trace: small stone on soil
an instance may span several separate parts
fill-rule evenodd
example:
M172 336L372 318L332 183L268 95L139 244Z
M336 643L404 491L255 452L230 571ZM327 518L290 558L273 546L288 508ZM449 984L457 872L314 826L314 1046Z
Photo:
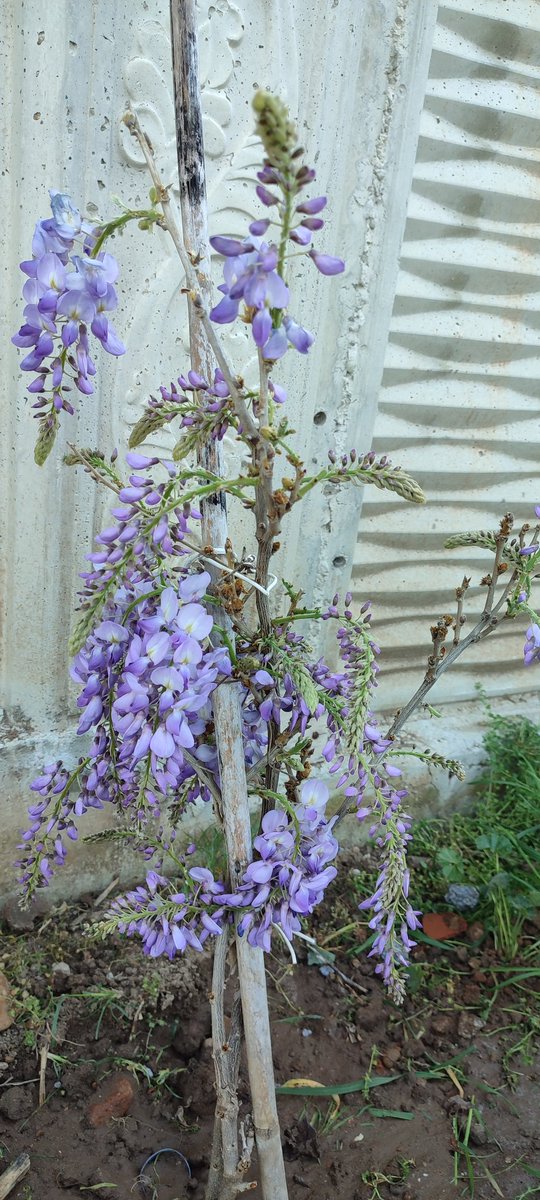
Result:
M14 897L6 902L2 914L3 920L12 932L21 933L32 931L37 918L44 915L48 910L48 902L42 897L37 897L32 900L27 907L21 909L18 899Z
M136 1094L136 1086L134 1081L129 1075L119 1074L112 1077L108 1084L107 1089L103 1097L93 1102L88 1109L88 1118L90 1126L97 1127L103 1125L112 1119L125 1116L129 1110Z
M484 1021L473 1013L468 1011L462 1011L459 1016L457 1030L458 1036L463 1039L470 1040L484 1027Z
M0 1113L10 1121L17 1122L25 1118L33 1111L34 1105L33 1097L31 1092L28 1088L24 1087L13 1086L4 1091L0 1099Z

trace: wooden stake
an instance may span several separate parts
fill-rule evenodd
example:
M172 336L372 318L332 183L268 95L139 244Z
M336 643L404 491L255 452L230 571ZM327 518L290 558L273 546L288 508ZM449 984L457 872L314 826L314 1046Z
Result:
M184 244L196 272L203 306L208 310L211 296L210 260L207 227L204 149L199 84L196 11L195 0L170 0L178 167ZM263 951L249 945L246 938L237 938L238 966L255 1134L260 1168L263 1200L288 1200L276 1102ZM213 698L217 749L219 757L223 820L232 885L236 884L251 859L251 830L245 764L239 687L228 685L216 688ZM213 379L214 359L205 326L190 305L190 344L193 369L208 379ZM203 506L202 543L217 547L225 546L227 537L227 516L224 495ZM224 476L221 445L216 438L200 453L203 465L218 475Z
M9 1194L18 1182L26 1175L30 1168L30 1159L27 1153L21 1153L11 1165L0 1177L0 1200L4 1200Z
M50 1046L50 1033L47 1034L40 1049L39 1091L38 1102L39 1107L43 1106L46 1101L46 1072L48 1057Z

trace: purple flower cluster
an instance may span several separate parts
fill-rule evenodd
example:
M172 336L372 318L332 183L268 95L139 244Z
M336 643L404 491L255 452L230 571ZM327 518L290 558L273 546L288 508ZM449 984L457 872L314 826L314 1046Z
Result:
M262 832L255 838L254 848L258 856L247 868L237 891L228 894L223 884L205 867L184 868L181 862L182 878L180 890L167 878L152 870L147 874L146 887L141 886L114 901L104 923L130 936L142 937L144 952L153 957L165 954L170 958L190 948L201 951L208 936L221 934L225 922L239 914L238 930L253 944L270 951L272 930L278 928L289 941L301 930L301 918L310 914L322 898L326 887L336 874L336 868L328 865L337 855L338 844L331 831L334 821L327 821L324 815L329 791L321 781L308 781L302 784L299 803L291 805L289 813L276 808L263 817Z
M224 297L211 311L210 316L215 323L227 324L237 320L243 303L242 319L250 324L254 341L266 361L273 362L283 357L290 346L306 355L314 339L313 335L293 319L288 312L290 292L283 278L287 239L304 249L309 246L313 232L321 229L325 221L318 215L328 202L324 196L303 201L294 207L294 202L301 189L314 180L315 171L302 166L292 177L267 163L258 174L257 196L267 208L275 207L277 219L264 218L252 222L249 227L250 237L243 240L219 236L210 239L213 249L225 258L224 282L218 286ZM309 248L306 252L322 275L336 275L344 270L344 261ZM280 245L263 240L272 223L278 227ZM268 185L274 185L280 195L270 191Z
M218 680L230 676L230 660L224 647L212 647L207 639L214 622L200 601L211 578L205 573L167 578L162 568L162 585L149 591L149 582L141 579L122 584L107 605L103 619L91 633L72 665L72 676L82 687L77 701L81 714L77 733L95 732L88 754L72 773L61 763L51 764L31 786L42 798L29 809L30 827L23 835L21 849L25 850L20 881L28 891L50 882L53 865L64 865L63 833L76 840L75 820L90 808L103 808L106 803L116 803L141 832L149 816L158 819L164 800L211 798L196 772L197 761L209 771L217 766L212 737L212 716L210 698Z
M262 832L254 839L254 849L260 857L251 863L244 874L238 893L247 909L239 923L239 932L247 935L249 943L270 951L273 927L281 930L290 941L301 929L301 918L309 915L320 902L328 885L337 874L336 867L328 865L336 858L339 846L331 831L336 819L327 820L325 814L329 790L321 780L308 780L300 786L300 801L288 812L276 808L265 814L262 821Z
M116 357L126 352L110 321L109 314L118 304L114 284L118 276L118 264L112 255L103 252L91 258L92 247L95 243L95 231L84 221L68 196L57 191L50 191L52 218L37 222L32 243L33 259L20 263L21 269L27 278L23 288L24 307L24 323L12 340L15 345L30 352L21 360L21 369L34 374L27 391L39 397L33 405L37 417L46 420L62 410L73 413L73 406L68 397L72 382L82 395L92 394L94 387L92 382L96 369L90 354L89 329L105 350ZM81 244L81 254L73 253L78 240Z
M185 556L184 539L190 528L189 521L200 519L201 513L182 497L177 478L178 469L174 463L134 452L127 452L126 462L135 472L128 477L128 484L120 489L118 495L120 505L112 509L113 524L101 532L96 538L99 548L85 556L91 564L91 569L80 574L84 582L83 603L89 607L104 594L108 594L122 580L127 580L130 587L141 585L141 593L155 587L155 575L169 556ZM151 470L158 465L165 470L167 477L165 482L156 483Z
M215 880L210 869L194 867L184 871L180 890L166 877L150 870L146 877L146 887L140 886L115 900L105 918L103 924L128 936L139 936L142 940L144 953L152 957L167 955L170 959L190 948L200 952L207 938L221 934L224 920L229 916L224 903L232 898L226 896L223 884Z
M175 466L170 464L167 484L157 486L151 477L131 475L129 486L119 491L125 507L112 510L117 523L98 535L99 550L89 554L93 570L84 573L86 601L90 606L82 619L89 627L82 647L73 662L72 677L82 686L77 703L81 711L78 734L95 733L87 756L72 773L61 763L51 764L32 786L42 799L30 809L30 827L23 836L22 884L30 891L49 880L53 865L63 865L62 835L76 838L74 819L88 810L115 801L140 829L149 816L158 817L164 800L188 802L211 797L196 771L197 762L208 772L217 771L210 697L218 681L231 675L231 665L226 648L209 644L213 619L201 602L211 579L207 572L189 573L188 567L176 557L184 552L183 537L193 512L179 500ZM141 455L129 454L130 466L149 468L155 461ZM171 493L169 513L163 510L169 488ZM101 619L94 623L99 602Z
M267 361L274 361L282 357L290 346L305 354L314 340L313 335L299 325L287 314L283 315L289 301L289 290L276 269L278 262L278 251L276 247L252 238L242 242L222 237L210 238L212 247L225 257L224 282L218 289L224 293L224 298L210 311L210 317L214 322L222 324L232 323L238 317L241 300L249 316L253 339ZM279 325L274 323L274 315L277 311L281 317Z
M350 607L352 597L347 593L344 613L340 615L338 595L323 615L323 619L342 619L336 631L342 670L333 670L323 658L310 666L303 636L289 631L285 636L283 662L288 667L278 679L270 661L252 675L250 713L248 746L253 756L260 756L266 744L268 721L272 720L279 729L285 724L303 734L311 721L325 717L329 735L321 753L337 789L342 791L345 803L355 805L359 819L372 818L370 834L382 852L381 878L374 895L364 905L372 909L377 935L374 952L381 960L378 971L397 1000L402 996L401 969L407 962L411 943L408 931L415 927L416 917L407 900L406 847L410 838L411 817L402 810L407 791L395 785L402 773L387 753L391 744L383 735L370 705L371 695L377 684L379 646L373 640L370 629L371 613L367 602L355 620ZM309 697L300 670L300 663L304 664L317 691ZM255 926L257 935L263 936L269 927L262 921Z
M18 849L25 852L16 865L22 870L19 880L25 891L31 892L40 886L47 886L54 873L52 864L56 866L64 865L67 853L64 835L74 842L78 839L78 831L74 820L77 806L81 811L81 803L73 799L72 790L74 782L86 765L85 760L80 759L76 771L70 773L60 761L46 765L42 774L32 782L31 789L41 797L28 807L29 827L23 833Z
M525 666L529 666L540 661L540 626L536 623L532 623L527 630L524 651L524 662Z
M313 182L316 177L315 170L306 166L301 166L292 179L276 167L267 163L257 175L260 184L256 187L256 194L265 207L276 207L280 224L285 231L287 237L295 244L304 248L310 245L313 232L319 232L324 226L324 221L319 215L327 205L327 197L321 196L306 200L295 206L291 224L288 214L299 191ZM308 253L318 270L325 275L334 275L343 272L345 265L342 259L318 252L312 246ZM272 222L269 218L252 222L249 228L251 234L255 236L264 236ZM281 196L271 191L268 185L276 187Z

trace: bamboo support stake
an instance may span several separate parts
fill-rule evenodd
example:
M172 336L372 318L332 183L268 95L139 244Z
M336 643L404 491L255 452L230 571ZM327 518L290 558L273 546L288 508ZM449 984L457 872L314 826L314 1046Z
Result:
M4 1200L9 1194L20 1180L26 1175L30 1168L30 1159L27 1153L22 1153L0 1177L0 1200Z
M210 267L206 218L206 193L202 117L199 92L196 12L194 0L170 0L176 125L181 210L184 241L191 263L195 266L203 307L208 309L210 297ZM237 937L238 967L255 1134L264 1200L288 1200L276 1102L263 951L249 945L246 939ZM223 810L222 817L233 886L237 882L251 858L251 830L245 766L239 687L229 685L216 688L213 699ZM208 379L213 375L212 345L204 324L190 306L190 343L193 368ZM224 546L227 538L227 518L224 494L203 505L203 541L213 546ZM221 447L215 442L206 447L202 455L203 465L218 475L223 475Z

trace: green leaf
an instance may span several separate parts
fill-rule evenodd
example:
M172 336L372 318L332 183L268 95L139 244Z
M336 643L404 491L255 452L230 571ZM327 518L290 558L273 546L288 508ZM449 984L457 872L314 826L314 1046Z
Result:
M389 1084L401 1078L398 1073L391 1076L368 1076L350 1083L316 1087L300 1086L289 1087L283 1086L276 1086L276 1094L291 1096L295 1095L302 1096L326 1096L351 1094Z
M511 878L507 872L502 871L497 873L491 877L486 885L486 890L489 892L501 889L505 890L508 886Z
M415 1114L407 1111L375 1108L369 1108L368 1113L370 1116L378 1118L387 1118L405 1120L410 1120L414 1119Z
M458 883L464 880L464 867L463 856L448 846L436 852L436 861L446 881L450 883Z
M494 830L489 833L480 835L475 841L476 848L481 850L486 849L496 853L506 855L512 852L512 844L508 837L496 830Z

